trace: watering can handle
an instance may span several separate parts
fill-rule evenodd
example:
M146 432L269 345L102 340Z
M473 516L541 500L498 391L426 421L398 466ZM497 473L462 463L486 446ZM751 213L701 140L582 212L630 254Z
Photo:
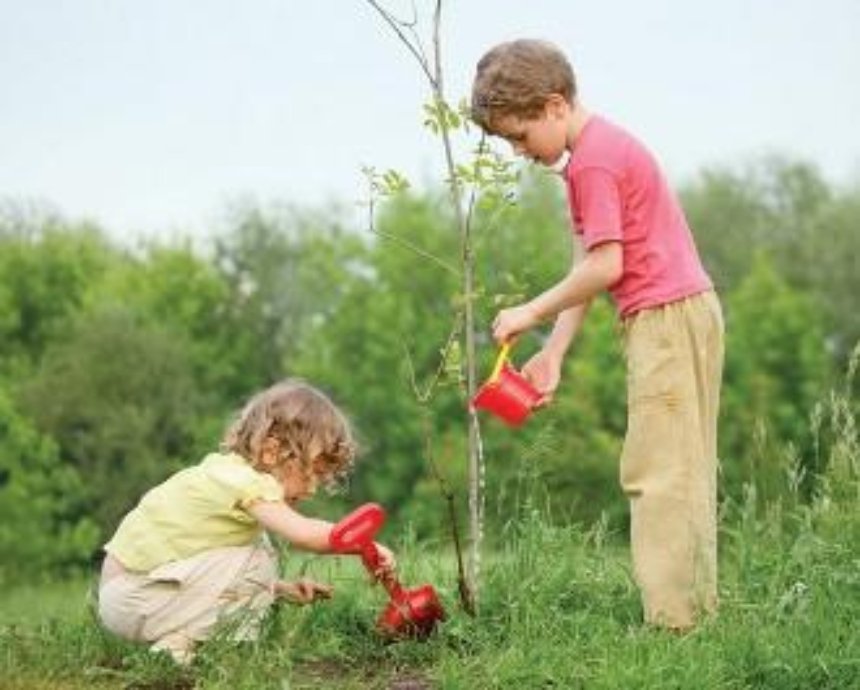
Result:
M392 570L381 570L382 566L382 559L375 542L371 542L363 546L360 554L362 562L369 574L379 581L391 597L398 598L403 598L403 589Z
M385 519L385 513L381 506L372 502L360 506L333 526L329 535L329 544L332 551L336 553L360 553L368 544L372 544L374 536L381 527Z
M513 344L512 339L504 342L501 346L489 379L490 382L495 382L499 377L502 369L508 357Z
M374 542L371 541L362 547L360 553L361 559L368 572L372 574L379 570L381 566L381 556Z

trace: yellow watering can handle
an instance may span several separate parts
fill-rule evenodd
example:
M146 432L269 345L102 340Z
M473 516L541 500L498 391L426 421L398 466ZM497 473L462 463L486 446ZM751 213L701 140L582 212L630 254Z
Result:
M491 374L488 382L494 383L499 377L503 366L508 357L511 348L513 343L512 341L507 341L502 344Z

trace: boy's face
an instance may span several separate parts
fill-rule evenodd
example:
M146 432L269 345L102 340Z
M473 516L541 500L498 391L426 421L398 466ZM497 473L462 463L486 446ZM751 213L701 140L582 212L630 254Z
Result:
M551 99L547 103L542 114L535 118L525 119L515 115L502 116L495 124L496 133L510 143L515 154L546 166L552 167L564 154L567 149L567 115L566 102L561 102Z

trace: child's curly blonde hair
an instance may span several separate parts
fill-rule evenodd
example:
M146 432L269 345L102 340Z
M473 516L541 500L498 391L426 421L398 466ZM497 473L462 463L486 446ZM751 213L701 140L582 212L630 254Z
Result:
M497 122L508 115L528 120L540 116L550 95L557 94L572 104L576 96L576 82L572 67L563 52L547 40L520 39L499 44L487 51L477 64L472 90L471 113L472 119L488 134L496 134Z
M283 461L298 460L305 471L315 470L321 483L329 490L335 490L350 471L357 453L357 447L348 419L325 394L300 379L286 379L253 396L228 428L221 444L222 450L237 453L256 465L265 439L272 436L281 444Z

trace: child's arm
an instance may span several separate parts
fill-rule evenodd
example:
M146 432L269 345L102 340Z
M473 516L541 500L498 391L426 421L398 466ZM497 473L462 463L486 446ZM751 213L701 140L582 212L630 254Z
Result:
M623 269L622 244L614 241L598 245L589 251L583 261L573 266L569 274L555 285L525 304L502 310L498 314L493 324L493 337L498 342L506 341L567 309L581 305L589 301L596 295L617 282L621 277Z
M333 524L327 521L304 516L294 510L282 501L260 501L253 502L246 511L255 518L264 528L303 550L318 553L326 553L330 551L329 537Z
M305 517L281 501L257 501L246 509L264 528L289 542L299 549L316 553L331 553L330 538L333 523L323 520ZM381 558L382 570L393 569L396 564L393 554L387 547L375 542Z

